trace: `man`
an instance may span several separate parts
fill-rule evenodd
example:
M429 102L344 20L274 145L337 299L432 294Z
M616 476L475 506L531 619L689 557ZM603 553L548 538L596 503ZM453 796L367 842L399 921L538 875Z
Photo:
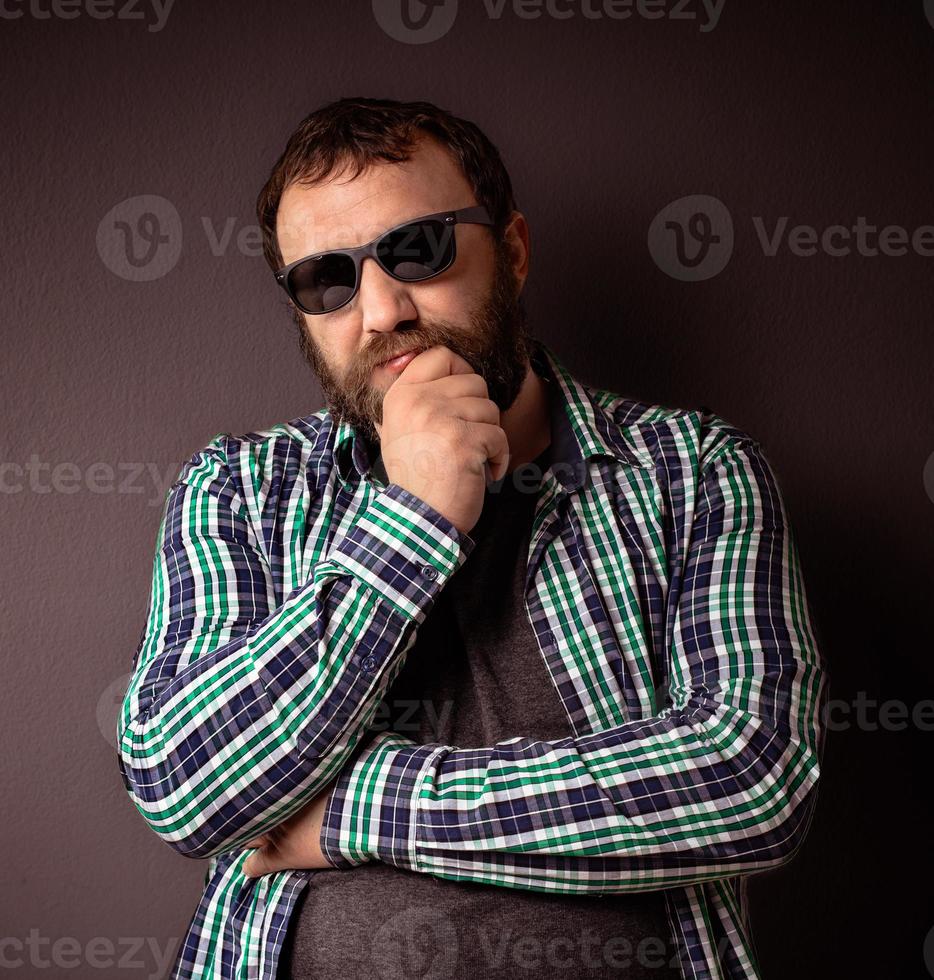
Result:
M646 404L578 382L549 347L527 333L520 294L529 270L529 231L497 150L475 126L429 104L345 98L311 114L291 137L257 202L267 257L296 319L302 350L321 383L329 408L258 433L218 436L184 465L166 500L147 619L118 726L119 761L127 790L151 828L183 855L209 859L204 893L176 962L175 977L606 977L759 978L747 904L747 876L788 862L808 832L818 791L827 677L813 634L793 536L772 470L755 439L710 413Z

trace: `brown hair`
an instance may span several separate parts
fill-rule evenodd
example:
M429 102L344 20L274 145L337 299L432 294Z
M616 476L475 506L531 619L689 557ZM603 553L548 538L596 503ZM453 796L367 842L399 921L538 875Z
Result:
M407 161L421 136L427 134L435 138L449 150L473 189L477 203L486 207L494 223L491 229L495 242L500 240L512 212L516 207L510 179L497 149L476 125L428 102L401 102L387 99L343 98L319 108L306 117L292 134L258 197L256 208L263 239L264 257L274 271L282 266L282 258L276 235L276 214L284 189L295 182L313 184L328 177L344 163L350 163L349 178L354 179L371 163L378 160L394 163Z

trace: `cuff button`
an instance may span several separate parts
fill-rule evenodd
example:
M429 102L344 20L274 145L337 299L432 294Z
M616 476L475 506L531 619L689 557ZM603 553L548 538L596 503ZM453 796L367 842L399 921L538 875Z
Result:
M431 565L424 565L421 569L421 573L423 577L429 580L435 580L438 575L438 569Z

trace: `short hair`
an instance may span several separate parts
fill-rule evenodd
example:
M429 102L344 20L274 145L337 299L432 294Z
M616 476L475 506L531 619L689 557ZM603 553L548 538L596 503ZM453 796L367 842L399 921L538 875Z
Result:
M450 153L474 191L477 204L485 206L493 222L490 230L496 243L501 240L510 216L516 207L510 178L497 149L476 125L428 102L401 102L387 99L343 98L315 110L304 119L290 137L257 200L256 210L262 234L264 257L274 271L282 266L282 257L276 234L276 217L281 197L286 188L296 182L310 185L325 179L340 168L347 166L352 180L374 161L396 163L408 161L418 142L425 134L438 140Z

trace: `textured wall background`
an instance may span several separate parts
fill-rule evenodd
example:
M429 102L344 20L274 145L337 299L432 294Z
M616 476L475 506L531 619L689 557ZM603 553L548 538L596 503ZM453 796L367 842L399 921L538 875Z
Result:
M433 38L405 34L396 2L200 2L5 0L0 19L3 284L2 435L2 751L3 837L0 942L21 976L163 976L198 900L205 864L183 859L157 840L130 804L118 774L111 732L145 614L156 533L165 492L185 458L220 431L241 433L314 411L323 401L297 350L282 298L258 251L254 198L293 126L313 107L345 94L428 99L477 121L501 149L533 232L530 325L587 382L672 405L706 406L760 438L780 477L832 673L835 708L817 817L795 862L753 881L757 938L768 977L902 977L925 975L924 945L933 924L929 812L920 806L930 773L934 686L930 664L934 502L931 317L934 259L931 179L934 3L833 0L812 4L727 0L721 8L663 0L616 20L602 0L553 0L551 7L473 0L437 10ZM787 237L768 245L783 217L792 226L896 225L915 238L902 255L875 254L851 239L849 255L798 255ZM720 237L695 273L677 258L671 235L648 233L662 209L689 195L713 195L672 209L682 224L702 212ZM120 221L137 236L129 254Z

